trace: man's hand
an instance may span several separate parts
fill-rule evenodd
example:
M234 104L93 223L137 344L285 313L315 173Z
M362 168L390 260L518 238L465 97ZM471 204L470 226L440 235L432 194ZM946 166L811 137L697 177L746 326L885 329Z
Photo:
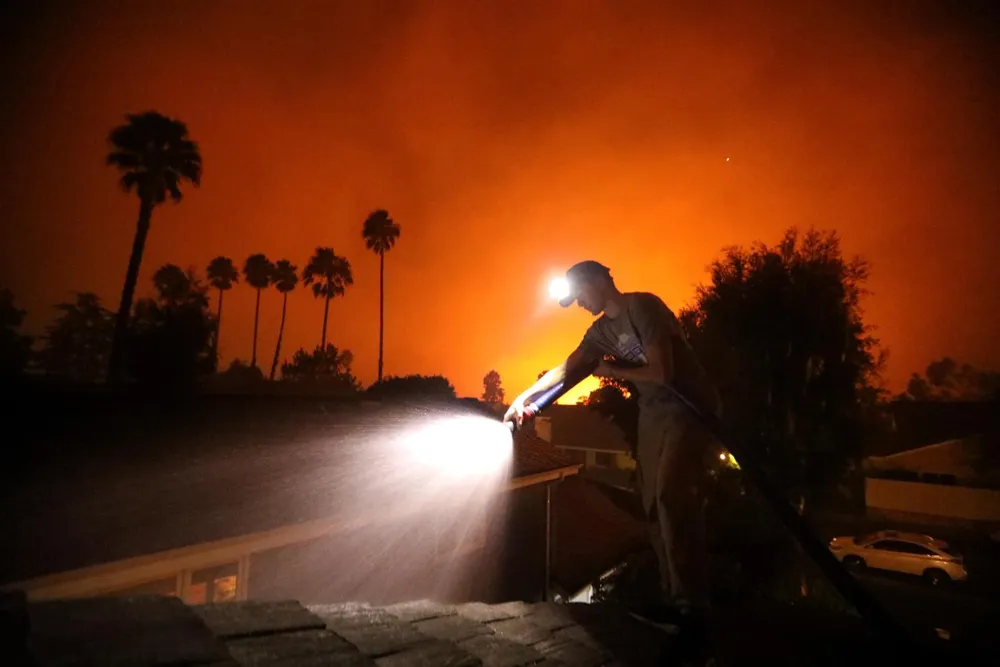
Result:
M514 399L504 416L503 422L513 422L518 429L522 424L525 406L523 396L519 396Z

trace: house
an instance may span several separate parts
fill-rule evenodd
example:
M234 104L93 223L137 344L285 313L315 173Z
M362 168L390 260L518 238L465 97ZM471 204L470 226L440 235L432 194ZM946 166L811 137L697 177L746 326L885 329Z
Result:
M871 446L862 464L865 481L865 503L869 514L913 526L950 524L958 528L987 529L1000 526L1000 413L992 403L936 401L894 401L888 408L890 436Z
M866 506L872 514L913 522L934 523L949 522L971 527L1000 528L1000 439L995 435L977 435L940 442L885 456L870 456L864 460Z
M549 407L546 411L535 418L535 431L539 437L565 453L576 463L582 465L581 476L620 489L628 490L632 488L632 478L636 465L623 432L607 418L586 405L565 405L557 404Z
M541 599L550 595L552 500L558 482L576 474L580 468L555 448L525 433L515 440L511 459L486 475L465 471L449 476L449 460L437 458L429 465L397 442L398 433L457 418L487 419L463 403L397 407L368 401L334 401L296 397L213 396L168 404L135 397L57 396L34 408L47 417L20 429L11 482L0 489L0 504L15 510L0 517L0 529L13 545L0 560L0 582L4 590L23 590L31 601L145 593L173 595L190 604L293 598L306 602L354 599L385 602L431 595L445 599ZM458 457L478 443L461 441L441 450ZM422 443L454 432L431 428ZM7 415L14 421L31 419L20 408Z

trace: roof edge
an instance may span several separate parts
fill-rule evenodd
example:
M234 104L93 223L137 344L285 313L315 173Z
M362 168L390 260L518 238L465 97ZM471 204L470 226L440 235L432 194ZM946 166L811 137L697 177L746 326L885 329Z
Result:
M179 571L206 567L242 558L252 554L350 530L365 525L403 519L415 513L411 508L402 512L351 519L331 517L282 526L272 529L225 538L39 576L24 580L0 584L0 592L25 591L30 601L36 601L99 594L170 576ZM548 471L514 478L509 481L504 490L508 492L547 482L557 481L580 472L581 465L576 464Z

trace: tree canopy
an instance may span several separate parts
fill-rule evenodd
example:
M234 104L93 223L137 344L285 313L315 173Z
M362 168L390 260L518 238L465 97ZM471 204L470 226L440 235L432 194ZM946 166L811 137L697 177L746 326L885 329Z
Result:
M502 381L499 372L494 369L489 371L483 379L484 391L481 399L488 404L502 404L505 399L505 392L502 386Z
M844 259L836 233L811 230L802 235L793 227L775 247L759 243L749 249L730 247L710 267L711 282L698 288L694 303L679 314L691 343L723 396L723 420L730 432L758 451L787 488L798 489L835 479L860 448L864 421L882 392L879 373L884 361L871 328L864 323L861 303L869 273L868 263L863 258Z
M456 399L456 393L453 385L442 375L429 375L411 374L404 376L388 376L381 381L373 383L365 392L369 397L380 399Z
M0 288L0 378L16 377L22 374L30 361L31 355L32 337L20 334L20 328L26 315L26 311L15 306L14 293L8 288Z
M102 306L98 296L90 292L77 293L74 302L58 304L56 308L60 315L48 328L44 348L39 355L42 368L50 375L59 376L75 382L94 383L103 381L106 377L114 330L114 313Z
M904 400L927 401L986 401L1000 399L1000 372L979 369L967 363L960 363L948 356L929 363L923 376L916 373L912 374L905 391L899 398Z

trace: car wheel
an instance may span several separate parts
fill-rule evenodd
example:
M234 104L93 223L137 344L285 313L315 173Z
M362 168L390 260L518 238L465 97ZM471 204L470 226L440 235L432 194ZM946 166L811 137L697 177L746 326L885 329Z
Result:
M950 581L948 574L941 570L937 569L930 569L924 572L924 577L929 584L936 586L942 585Z
M843 558L843 563L849 571L858 572L864 570L866 566L865 560L858 556L850 555Z

